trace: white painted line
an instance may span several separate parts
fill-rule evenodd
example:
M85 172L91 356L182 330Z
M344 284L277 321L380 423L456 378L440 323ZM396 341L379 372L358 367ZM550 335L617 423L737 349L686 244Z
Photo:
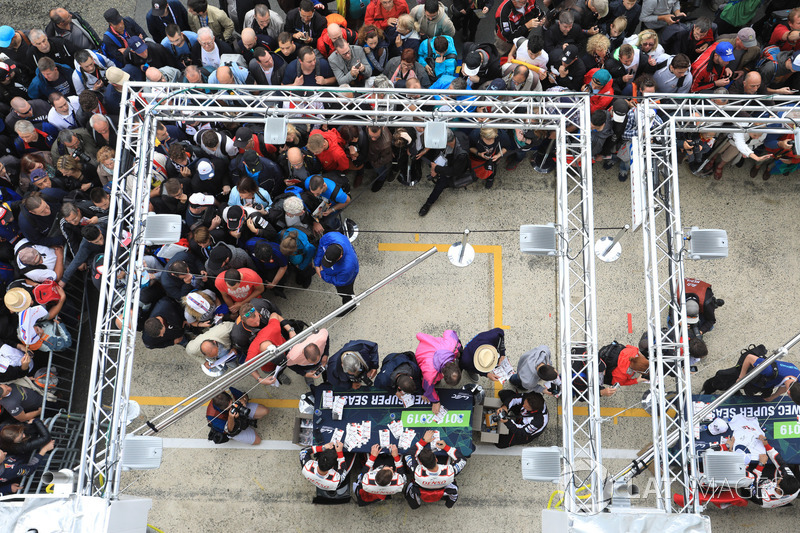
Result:
M260 450L299 451L302 447L285 440L264 440L258 445L254 446L236 442L232 440L224 444L218 445L206 439L172 438L163 438L163 448L180 449L229 449ZM513 447L500 449L490 444L476 444L476 449L473 455L500 456L520 456L522 447ZM623 449L610 448L601 450L603 457L607 459L633 459L638 457L638 451L633 449Z

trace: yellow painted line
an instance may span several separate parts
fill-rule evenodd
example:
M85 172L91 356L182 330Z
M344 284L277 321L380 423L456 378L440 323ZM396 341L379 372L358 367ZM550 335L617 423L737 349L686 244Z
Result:
M419 242L420 238L420 237L419 233L415 233L414 236L414 238L415 242Z
M504 329L509 329L509 326L503 324L503 293L502 270L502 246L496 245L472 245L476 253L485 253L493 255L493 314L494 322L493 327L498 327ZM439 252L447 252L451 245L445 244L403 243L378 243L378 251L417 252L423 252L429 250L431 246L435 246Z
M625 409L610 407L600 407L600 415L603 417L614 417L615 419L614 423L616 424L616 417L634 417L649 418L652 416L643 409L638 408L632 409L622 412ZM588 407L573 407L573 415L580 416L588 416ZM675 411L671 409L667 412L670 417L675 417ZM562 415L562 407L558 405L558 415Z
M162 406L170 406L175 405L185 400L183 397L166 397L144 396L134 396L130 398L141 405ZM278 408L298 408L299 400L268 399L258 398L251 398L251 401L261 404L267 407ZM196 398L190 398L191 402ZM207 401L206 403L202 405L207 405Z

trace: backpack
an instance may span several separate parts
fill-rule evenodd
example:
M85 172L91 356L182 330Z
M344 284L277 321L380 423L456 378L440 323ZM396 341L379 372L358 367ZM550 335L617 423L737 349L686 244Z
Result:
M117 67L122 68L125 64L120 63L113 58L112 52L118 51L119 48L123 48L123 43L112 32L107 30L103 35L109 37L113 41L116 46L115 50L109 50L106 41L101 46L101 51L103 55L111 59L112 61Z
M755 68L758 72L762 66L766 63L770 62L774 64L775 68L775 73L777 73L778 61L778 55L780 52L780 48L776 45L770 45L763 48L761 56L757 62Z
M767 348L763 345L756 345L752 344L742 350L737 364L733 367L719 370L703 384L703 394L711 394L717 390L727 390L734 386L737 380L743 364L744 360L749 353L761 357L767 356ZM777 363L773 362L771 366L772 370L772 376L758 376L744 387L744 391L749 396L761 395L768 396L772 393L772 389L765 389L763 385L769 380L773 379L777 372Z
M615 368L617 368L619 355L626 346L614 341L610 344L602 347L598 350L598 359L604 363L606 368L604 378L604 384L608 385L612 385L612 373Z
M780 24L788 22L788 17L790 10L786 8L786 10L775 11L767 15L759 22L753 25L759 38L759 41L767 45L776 27Z

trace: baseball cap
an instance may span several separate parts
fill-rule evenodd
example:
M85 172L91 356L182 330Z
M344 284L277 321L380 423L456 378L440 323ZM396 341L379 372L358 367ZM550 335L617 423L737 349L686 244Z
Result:
M495 78L490 84L487 89L489 91L502 91L507 89L507 86L505 82L502 78Z
M111 66L106 71L106 78L109 83L116 85L122 85L130 79L130 75L128 73L117 67Z
M146 43L138 36L133 36L128 39L128 46L134 53L141 54L146 52L148 48Z
M10 46L12 40L16 32L13 28L7 25L3 25L5 26L0 26L0 48L5 48Z
M223 218L229 231L239 231L243 224L245 219L245 214L244 209L240 206L228 206L223 211Z
M47 172L43 169L38 168L33 170L30 174L30 181L35 183L48 176Z
M687 317L687 323L691 325L699 322L699 316L700 308L698 303L694 300L687 300L685 309Z
M330 268L334 264L342 257L343 253L343 248L338 244L332 244L326 249L320 265L324 268Z
M4 81L10 74L11 72L11 66L4 62L0 62L0 82Z
M733 52L733 47L731 43L725 42L721 42L716 45L715 51L720 57L723 61L731 61L735 59Z
M713 420L708 426L708 431L713 435L719 435L724 433L728 431L729 427L726 421L718 417Z
M106 21L110 24L117 24L124 19L122 17L116 8L110 8L104 12L103 16Z
M197 192L191 195L188 200L190 205L199 206L209 206L214 204L214 200L213 196Z
M194 311L200 316L205 316L211 309L211 305L199 292L192 292L187 294L185 299L186 305Z
M800 71L800 52L795 52L792 58L792 61L790 67L792 71L796 72Z
M167 2L166 0L152 0L152 8L151 13L155 16L162 17L166 14Z
M611 75L609 71L605 69L598 69L593 75L592 79L598 82L601 86L605 86L611 79Z
M247 151L244 155L242 160L248 171L254 173L262 171L262 163L258 154L254 151Z
M482 62L482 57L479 51L476 50L469 53L466 58L462 66L461 72L466 76L473 76L477 75L481 66Z
M250 128L246 127L239 127L236 132L234 140L234 145L238 148L244 149L250 141L254 133Z
M213 178L215 174L213 166L209 160L204 158L199 161L197 167L198 174L200 179L204 181Z
M221 244L213 248L209 254L208 261L208 269L212 270L216 270L222 267L223 262L231 258L232 254L229 248L225 244Z
M562 62L568 64L572 62L572 61L576 59L579 51L577 46L573 44L569 44L564 50L561 59Z
M757 46L756 34L753 28L746 27L739 30L737 34L738 38L741 40L745 47L750 47Z

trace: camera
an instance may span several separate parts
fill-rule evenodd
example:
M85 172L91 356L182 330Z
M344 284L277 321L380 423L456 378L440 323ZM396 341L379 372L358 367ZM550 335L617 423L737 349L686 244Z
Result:
M244 418L249 418L251 411L250 409L240 402L236 401L231 405L230 410L231 414Z
M74 157L79 160L82 164L86 165L91 164L91 157L84 152L83 149L78 149L73 152L73 157Z
M555 397L556 397L560 396L562 389L561 385L556 383L551 383L549 387L546 389Z
M364 385L367 387L371 387L373 385L373 381L365 373L359 377L359 381Z

